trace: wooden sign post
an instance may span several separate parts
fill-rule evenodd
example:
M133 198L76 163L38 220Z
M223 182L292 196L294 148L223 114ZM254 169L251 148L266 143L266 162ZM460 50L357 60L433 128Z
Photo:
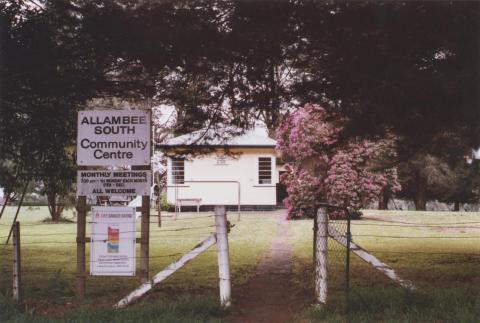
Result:
M86 241L86 212L87 214L86 196L78 196L77 201L77 235L76 239L77 247L77 257L76 290L77 299L81 300L85 297L86 285L86 269L85 271L86 263L85 247Z
M141 271L140 272L141 281L144 282L148 281L149 277L149 241L150 219L150 196L142 196L142 207L141 230L141 245L140 254L141 252L140 267Z
M21 250L20 243L20 222L15 222L12 227L13 231L13 288L12 292L13 294L13 298L17 303L21 302L22 298L21 277L21 259L20 248Z
M149 277L149 242L150 220L150 195L142 195L141 218L141 227L140 250L140 277L142 282L146 282ZM132 170L144 170L146 169L150 170L150 165L146 166L132 166Z
M105 110L101 111L80 111L78 117L77 156L78 171L95 170L95 166L123 166L130 165L132 170L141 170L148 171L148 176L151 176L152 135L151 126L151 111L129 110ZM77 251L76 295L79 301L85 298L86 291L86 243L92 240L86 236L87 198L84 194L77 197L77 235L76 239ZM141 237L139 241L141 245L140 256L140 276L142 283L149 279L149 237L150 215L150 195L142 195L141 217ZM106 192L101 193L106 196L113 195ZM150 187L146 192L150 193Z

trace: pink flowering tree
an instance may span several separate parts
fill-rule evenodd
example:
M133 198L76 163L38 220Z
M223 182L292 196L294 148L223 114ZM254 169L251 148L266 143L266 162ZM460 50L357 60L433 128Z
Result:
M339 116L328 112L318 105L307 104L302 108L285 118L277 130L277 149L286 163L286 174L280 179L286 184L288 196L284 201L290 217L302 217L314 210L319 202L324 202L359 209L378 199L383 189L388 189L393 192L400 190L395 168L385 166L385 161L391 160L395 153L393 140L389 139L368 140L359 138L353 138L348 141L340 140L340 135L344 128L345 120Z

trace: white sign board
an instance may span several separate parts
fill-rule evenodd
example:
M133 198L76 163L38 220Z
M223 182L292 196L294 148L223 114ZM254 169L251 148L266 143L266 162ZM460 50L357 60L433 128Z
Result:
M134 276L135 272L135 207L92 207L91 249L90 264L90 274L102 276Z
M150 114L145 111L135 110L106 110L102 111L79 111L78 118L77 155L77 164L88 166L103 166L107 165L111 166L126 165L150 165Z
M151 171L147 170L110 171L106 170L106 171L99 170L91 171L85 170L87 171L77 171L77 196L109 196L114 195L129 196L150 195L151 181Z

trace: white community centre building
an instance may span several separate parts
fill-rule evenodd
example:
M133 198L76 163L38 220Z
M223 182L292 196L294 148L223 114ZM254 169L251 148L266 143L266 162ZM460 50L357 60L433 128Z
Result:
M268 137L265 131L255 131L251 130L237 136L233 136L228 139L209 138L202 130L192 133L172 138L157 146L167 157L167 186L166 193L168 202L175 205L180 209L186 206L207 210L216 205L225 205L231 209L236 209L241 206L243 210L254 209L265 210L274 208L281 203L285 195L285 188L279 182L279 176L283 166L278 163L275 149L276 141Z

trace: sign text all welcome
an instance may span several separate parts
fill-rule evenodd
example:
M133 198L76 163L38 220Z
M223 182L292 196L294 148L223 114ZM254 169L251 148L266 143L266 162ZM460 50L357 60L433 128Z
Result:
M104 170L86 171L77 171L77 196L108 196L115 195L130 196L149 195L150 193L151 181L151 171L143 170L115 171Z

